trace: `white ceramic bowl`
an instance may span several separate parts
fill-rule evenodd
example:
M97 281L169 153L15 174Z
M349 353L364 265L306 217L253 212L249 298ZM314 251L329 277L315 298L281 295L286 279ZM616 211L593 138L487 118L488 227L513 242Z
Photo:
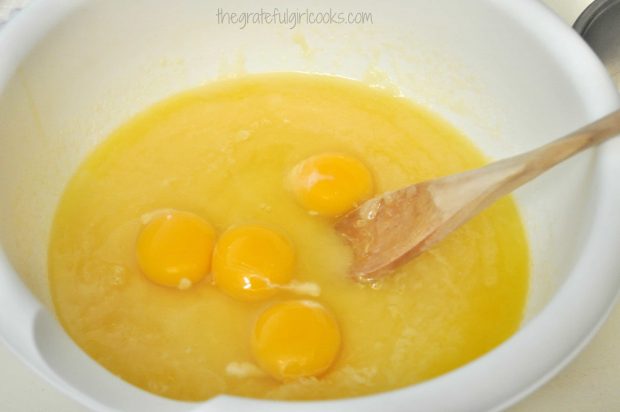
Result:
M217 4L204 0L151 0L121 1L36 0L0 32L0 334L12 350L56 387L94 410L221 411L301 410L306 411L477 411L502 409L529 393L564 366L586 343L607 315L620 287L620 140L571 159L517 193L532 249L532 282L526 318L519 332L492 352L457 370L418 385L373 396L326 402L271 402L221 396L204 403L183 403L156 397L119 380L82 353L65 334L52 314L46 282L46 251L51 219L64 185L85 155L108 133L132 115L165 96L221 77L242 72L293 71L322 72L398 86L402 93L440 113L462 129L493 158L502 157L537 146L614 109L619 103L618 95L598 59L569 27L534 0L339 1L314 0L287 6L292 10L368 11L373 14L373 25L303 25L292 30L285 26L251 25L244 29L216 22ZM222 11L270 10L276 3L266 0L256 7L251 1L237 1Z

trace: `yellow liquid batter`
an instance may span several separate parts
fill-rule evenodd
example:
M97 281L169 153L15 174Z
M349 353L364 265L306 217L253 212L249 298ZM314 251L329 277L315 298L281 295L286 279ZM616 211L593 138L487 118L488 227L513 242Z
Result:
M346 275L352 253L332 228L333 218L311 215L298 203L285 183L291 169L303 159L329 151L355 156L371 169L376 193L485 164L484 157L464 136L440 119L405 100L356 82L327 76L295 74L269 74L221 82L175 96L142 113L111 135L80 167L63 194L53 226L49 255L50 284L58 316L71 337L96 361L125 380L154 393L177 399L202 400L223 393L262 398L293 399L340 398L389 390L432 378L473 360L508 338L519 327L528 288L528 251L523 228L513 199L504 198L435 247L406 265L374 287L356 284ZM260 372L252 356L250 336L258 315L267 307L284 300L309 298L298 292L283 290L263 301L236 301L214 286L210 275L185 291L161 286L149 281L139 270L135 246L145 215L161 209L176 209L193 213L213 224L218 237L231 225L262 224L286 235L295 249L294 281L315 283L321 295L311 298L329 308L340 326L341 348L336 361L324 375L282 383Z

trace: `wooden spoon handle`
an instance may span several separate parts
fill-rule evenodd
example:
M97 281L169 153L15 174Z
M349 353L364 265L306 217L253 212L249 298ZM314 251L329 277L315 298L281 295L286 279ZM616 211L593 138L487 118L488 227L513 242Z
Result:
M564 137L532 151L496 162L481 168L434 180L418 185L417 191L423 184L431 195L436 208L440 211L441 221L418 248L418 252L425 250L503 196L509 194L517 188L570 157L590 147L620 134L620 109Z
M578 153L592 146L597 145L607 140L620 134L620 110L616 110L610 114L562 138L556 140L546 145L532 151L506 160L507 163L521 163L525 168L515 181L516 185L508 185L505 193L509 193L517 187L532 179L561 162Z
M447 192L449 187L459 186L459 190L450 193L459 193L459 197L466 193L473 197L466 201L467 195L461 198L461 202L455 199L435 200L444 204L439 207L450 209L450 203L459 208L463 207L463 202L473 201L468 211L473 215L499 198L507 194L561 162L582 151L620 134L620 109L608 115L566 136L534 150L490 164L484 167L437 180L431 183L440 192Z

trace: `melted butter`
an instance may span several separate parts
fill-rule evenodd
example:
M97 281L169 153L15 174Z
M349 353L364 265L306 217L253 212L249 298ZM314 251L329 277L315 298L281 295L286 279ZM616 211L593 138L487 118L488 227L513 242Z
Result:
M331 227L332 220L307 214L296 202L284 182L293 165L315 153L338 151L356 156L372 169L378 193L484 164L484 158L470 142L442 120L403 99L356 82L322 76L295 74L248 76L217 83L172 97L129 121L104 141L77 171L66 189L57 211L49 251L49 275L54 303L60 320L73 339L100 364L127 381L152 392L177 399L202 400L223 393L262 398L295 399L341 398L383 391L424 381L467 363L501 343L517 329L522 317L528 284L528 253L523 228L513 199L504 198L435 247L372 287L352 282L347 275L352 253ZM212 286L210 277L182 291L152 285L138 270L134 246L143 220L165 209L187 210L208 219L220 233L232 224L261 223L280 229L293 241L297 255L293 290L280 290L274 298L258 303L245 303L232 300ZM325 375L282 384L258 372L251 362L250 333L257 314L275 301L299 297L298 293L313 295L332 310L342 329L342 350L335 364Z

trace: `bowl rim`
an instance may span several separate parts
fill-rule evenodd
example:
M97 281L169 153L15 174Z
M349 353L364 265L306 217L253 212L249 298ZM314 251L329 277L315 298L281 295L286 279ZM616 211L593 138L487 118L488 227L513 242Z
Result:
M476 360L445 374L412 386L381 393L345 399L318 401L272 401L221 395L207 401L195 403L171 401L189 410L260 410L285 411L293 407L297 410L352 411L386 407L408 409L415 405L422 410L458 411L466 405L477 405L476 410L501 410L517 402L545 383L571 361L596 333L612 309L620 288L620 256L615 249L620 245L620 215L616 212L620 204L620 185L615 184L614 177L620 176L620 145L610 141L597 149L598 161L594 168L598 188L593 195L593 220L581 254L562 285L543 309L509 339ZM572 80L584 106L584 114L592 120L620 107L620 97L604 66L577 33L545 6L536 0L505 1L501 0L487 0L489 4L503 14L520 23L523 30L536 37L549 53L564 63L564 73ZM34 0L0 30L0 92L22 60L37 42L64 17L88 0ZM0 319L0 337L12 351L41 376L66 395L93 409L104 410L108 408L65 383L34 359L26 337L10 338L21 334ZM26 297L13 309L36 314L42 307L25 287L0 249L0 274L10 278L7 287L17 289L17 295ZM589 289L591 293L584 299L583 289ZM516 354L529 360L523 363Z

